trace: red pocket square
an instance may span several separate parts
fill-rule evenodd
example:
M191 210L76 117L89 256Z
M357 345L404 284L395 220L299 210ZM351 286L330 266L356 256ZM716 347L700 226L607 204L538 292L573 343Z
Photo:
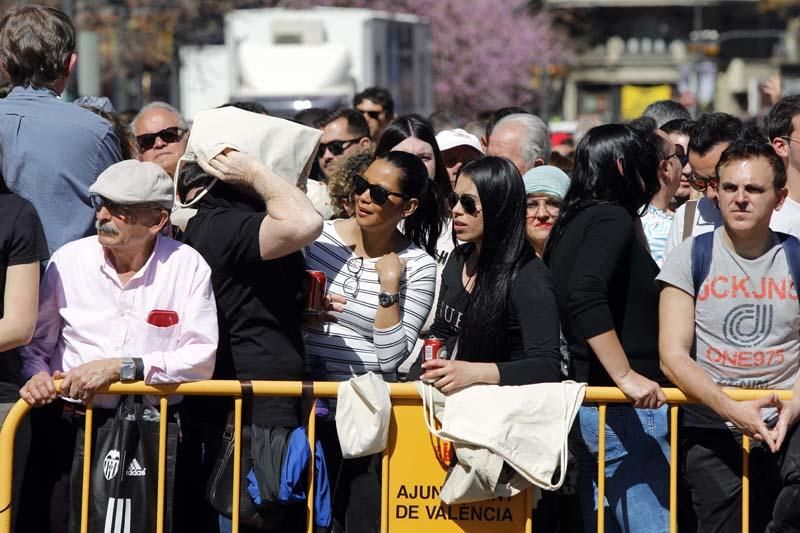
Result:
M179 323L179 316L175 311L169 310L151 310L147 318L147 323L157 327L170 327Z

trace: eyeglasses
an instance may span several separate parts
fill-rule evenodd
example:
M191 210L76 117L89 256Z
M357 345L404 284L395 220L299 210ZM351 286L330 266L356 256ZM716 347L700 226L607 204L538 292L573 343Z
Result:
M478 208L476 204L476 200L474 196L466 194L459 195L453 191L448 194L448 202L451 209L452 209L459 203L461 204L465 212L474 217L478 212Z
M366 115L375 120L378 120L380 116L385 111L375 111L373 110L369 111L356 108L356 110L363 114L364 115Z
M675 156L679 161L681 165L681 168L685 167L688 163L688 156L685 152L682 146L676 144L674 153L667 156L667 160Z
M800 139L796 139L792 137L788 136L783 136L779 138L781 138L790 142L799 142L800 144Z
M159 210L163 209L162 207L153 205L145 204L125 205L119 204L99 195L93 195L90 197L93 206L96 212L100 211L104 206L112 216L126 218L131 216L136 210Z
M136 140L140 150L143 152L152 149L157 138L161 138L165 143L170 144L178 142L182 139L187 130L181 128L176 126L177 127L169 127L154 133L148 133L136 136Z
M318 149L317 156L318 160L322 158L327 150L329 150L333 156L338 156L344 153L344 151L354 143L360 140L360 138L356 138L356 139L332 141L328 143L320 143Z
M355 298L357 296L360 287L359 276L363 268L363 257L352 257L346 262L347 269L351 276L347 279L343 285L343 290L347 296Z
M355 195L362 195L365 191L369 190L371 200L376 204L380 206L384 205L390 196L397 196L406 199L410 196L402 193L390 191L383 187L378 185L373 185L368 182L364 176L356 175L353 180L353 188Z
M526 208L529 213L536 214L542 206L550 216L557 216L560 214L561 202L554 198L541 198L537 199L533 198L526 199Z
M691 187L699 192L705 192L709 186L715 187L718 181L716 178L706 177L698 177L693 175L692 177L688 178L689 183Z

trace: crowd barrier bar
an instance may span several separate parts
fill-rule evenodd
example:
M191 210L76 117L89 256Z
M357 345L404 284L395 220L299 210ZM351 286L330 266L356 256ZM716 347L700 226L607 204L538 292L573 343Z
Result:
M237 466L233 473L233 532L239 532L239 500L241 448L242 392L240 382L230 380L216 380L181 384L152 386L143 383L113 384L103 391L112 394L143 394L159 396L160 421L157 518L156 533L163 533L166 451L167 406L169 395L226 396L234 398L234 461ZM0 432L0 533L11 533L11 502L13 467L14 439L19 425L31 408L21 399L10 410ZM336 398L339 384L334 382L300 382L252 381L253 395L265 397L308 397L311 401L307 422L308 438L313 450L316 432L314 403L317 398ZM663 390L670 408L670 533L677 532L677 510L678 426L677 422L678 404L697 403L677 389L669 388ZM606 409L608 403L624 403L629 401L619 389L611 387L587 387L584 402L597 403L599 414L599 450L605 449L605 431ZM743 476L742 481L742 533L749 533L749 455L750 439L745 436L742 441ZM753 400L775 393L782 400L792 399L791 391L724 389L731 398L738 401ZM383 483L381 489L381 531L388 532L388 479L389 454L384 452L382 460ZM87 533L91 461L84 461L81 514L81 533ZM419 399L414 384L390 384L390 394L393 399ZM85 419L85 457L91 457L93 408L88 404ZM310 468L307 507L307 532L313 532L313 468ZM605 456L598 454L598 502L603 502L605 497ZM597 520L597 533L604 533L604 505L598 505Z

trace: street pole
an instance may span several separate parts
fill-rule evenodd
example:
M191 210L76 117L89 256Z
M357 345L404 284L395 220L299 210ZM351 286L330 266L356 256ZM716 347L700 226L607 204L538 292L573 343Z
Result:
M692 116L696 118L700 115L700 110L698 100L698 96L700 88L700 72L699 65L700 57L699 44L701 32L703 28L702 13L702 5L695 4L693 14L693 20L694 34L698 37L695 41L692 54L692 64L694 83L694 102L691 111Z
M73 75L69 80L62 97L66 101L70 101L74 99L78 93L77 76ZM69 16L75 25L75 0L63 0L62 5L62 11Z

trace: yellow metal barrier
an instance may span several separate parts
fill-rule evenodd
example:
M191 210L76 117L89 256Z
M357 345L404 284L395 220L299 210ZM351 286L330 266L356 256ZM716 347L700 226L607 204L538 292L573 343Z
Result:
M234 398L234 415L235 419L234 448L233 505L233 531L238 532L238 523L240 475L242 406L241 387L238 381L223 380L156 386L140 383L111 385L105 392L113 394L143 394L160 396L159 406L161 415L159 447L157 522L156 533L163 533L167 409L167 397L171 395L226 396ZM31 409L21 399L9 412L0 432L0 533L10 533L14 440L19 424ZM678 428L677 419L678 405L695 402L676 389L664 389L671 415L670 428L671 455L670 460L670 532L677 532L677 444ZM608 387L588 387L586 393L585 402L599 404L599 450L605 449L605 429L606 407L608 403L623 403L629 401L619 389ZM253 381L253 396L298 397L303 395L304 382ZM742 532L749 532L749 438L743 437ZM791 399L791 391L725 389L729 396L738 401L757 399L774 393L783 400ZM382 461L383 483L381 489L381 519L383 532L388 531L388 478L390 454L385 452ZM84 461L81 515L81 532L86 533L88 526L88 505L90 494L90 461ZM317 382L305 384L314 399L337 397L338 383ZM413 384L390 384L392 400L420 400ZM85 425L85 457L91 457L91 446L93 410L90 404L86 410ZM598 502L603 502L605 497L605 457L599 453L598 468ZM310 468L307 525L309 533L313 530L313 468ZM312 401L307 426L308 436L313 452L316 425ZM597 532L604 533L604 505L598 505ZM524 530L531 531L531 522L528 516ZM526 491L525 501L530 504L530 491Z

